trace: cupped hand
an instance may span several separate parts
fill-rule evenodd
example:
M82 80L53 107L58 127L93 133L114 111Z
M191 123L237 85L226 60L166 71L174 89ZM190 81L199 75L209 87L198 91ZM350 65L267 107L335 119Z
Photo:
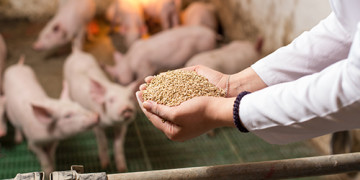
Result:
M155 127L163 131L168 138L175 141L184 141L198 136L209 131L210 130L218 127L229 126L234 126L232 119L232 106L235 98L203 97L196 97L182 103L178 106L172 107L158 104L152 101L148 101L144 102L142 96L142 92L138 91L136 94L139 104L142 110ZM141 89L147 88L142 85Z

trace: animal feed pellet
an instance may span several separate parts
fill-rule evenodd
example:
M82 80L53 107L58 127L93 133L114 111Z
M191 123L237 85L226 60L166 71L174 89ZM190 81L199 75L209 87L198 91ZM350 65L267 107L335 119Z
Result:
M195 97L204 96L225 97L226 91L217 87L208 81L208 79L203 76L199 75L194 71L182 70L174 70L162 73L161 73L153 78L147 85L147 89L143 91L143 96L144 100L151 100L160 104L171 106L175 106L179 105L183 102Z

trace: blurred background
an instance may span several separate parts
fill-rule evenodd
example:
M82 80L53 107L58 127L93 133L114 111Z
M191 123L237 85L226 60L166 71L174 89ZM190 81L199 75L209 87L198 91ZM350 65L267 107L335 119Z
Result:
M146 119L142 113L138 112L135 121L130 124L124 147L129 172L203 166L286 159L330 154L329 144L330 139L329 135L301 142L285 145L271 145L251 134L243 134L234 129L226 128L216 129L214 136L204 135L189 141L180 143L170 141ZM261 56L265 56L280 47L286 45L303 32L310 29L331 12L328 0L266 0L202 0L214 5L219 26L218 32L223 38L221 43L225 44L235 40L243 40L256 41L259 37L263 37ZM71 49L69 45L61 50L54 50L42 52L35 51L31 48L39 33L50 19L56 13L59 3L55 0L0 0L0 31L6 43L8 51L6 66L15 64L23 53L26 57L26 63L33 68L42 85L50 97L58 98L61 90L63 77L62 70L63 62L69 54ZM101 168L97 154L97 146L93 132L89 131L61 141L56 152L56 170L68 170L71 165L78 164L84 165L86 172L96 172L117 173L111 146L110 148L111 164L106 170ZM27 147L26 141L19 144L14 143L14 127L7 121L8 131L6 136L0 138L0 179L13 178L18 173L41 171L41 167L36 157ZM84 50L94 55L99 62L106 64L113 64L113 58L112 54L115 50L127 52L121 37L115 45L109 34L111 24L105 18L105 11L113 1L109 0L96 0L96 16L94 20L99 28L93 40L84 42ZM341 176L331 176L300 178L301 179L341 179ZM182 0L181 11L196 1ZM108 139L112 142L113 132L109 127L106 132Z

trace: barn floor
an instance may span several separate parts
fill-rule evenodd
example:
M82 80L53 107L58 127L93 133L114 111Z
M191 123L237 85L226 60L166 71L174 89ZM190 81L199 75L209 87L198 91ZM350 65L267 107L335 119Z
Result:
M217 129L215 138L204 135L184 143L174 142L169 140L147 120L143 114L139 113L135 122L130 125L125 144L125 150L129 172L177 168L227 164L304 157L321 155L309 142L301 142L282 146L269 144L251 134L242 134L233 129L227 128ZM27 57L25 63L33 67L42 85L51 97L58 97L61 91L62 71L62 65L69 52L70 48L49 52L36 52L31 49L31 45L35 40L44 23L33 23L23 20L0 21L0 31L6 41L9 52L7 66L16 63L22 53ZM56 170L68 170L71 165L80 164L85 166L85 172L105 172L109 174L116 173L115 165L113 159L108 169L101 169L98 159L96 141L92 132L85 132L75 137L61 141L56 154ZM13 178L18 173L41 171L40 166L35 156L27 149L26 142L19 144L14 144L13 140L14 130L8 123L8 135L0 139L0 179ZM100 20L101 30L94 41L86 44L85 49L95 55L100 62L111 63L112 59L111 53L113 49L110 39L106 37L108 28ZM112 140L112 132L110 128L107 136ZM319 177L300 178L303 179L326 179Z

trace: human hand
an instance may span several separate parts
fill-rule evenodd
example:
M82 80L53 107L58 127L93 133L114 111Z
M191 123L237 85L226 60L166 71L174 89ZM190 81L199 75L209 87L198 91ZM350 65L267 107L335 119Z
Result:
M232 107L235 98L204 97L196 97L182 103L178 106L173 107L157 104L152 101L148 101L144 102L142 96L142 92L138 91L136 94L139 104L142 110L155 127L163 131L168 138L175 141L184 141L198 136L210 130L218 127L229 126L234 127L232 119ZM140 90L144 90L146 87L142 85Z

